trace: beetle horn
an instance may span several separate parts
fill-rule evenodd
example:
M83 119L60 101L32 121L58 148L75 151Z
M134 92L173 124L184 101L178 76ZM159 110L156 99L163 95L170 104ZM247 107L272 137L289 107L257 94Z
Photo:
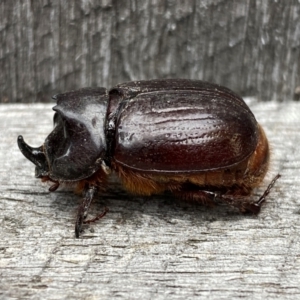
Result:
M36 166L41 167L45 164L46 160L45 154L44 154L42 146L35 148L31 147L27 144L25 142L23 138L24 137L20 135L19 137L18 135L18 145L20 150L25 157L36 165Z

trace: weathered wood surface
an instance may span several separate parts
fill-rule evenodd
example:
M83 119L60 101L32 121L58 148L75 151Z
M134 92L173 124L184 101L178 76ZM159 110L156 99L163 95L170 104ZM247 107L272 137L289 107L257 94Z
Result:
M111 87L117 83L132 80L173 77L201 79L222 84L245 96L256 96L263 100L292 98L296 88L300 86L300 2L296 0L285 1L247 0L187 0L183 1L167 0L120 1L112 0L93 1L89 0L73 1L45 0L41 1L23 0L1 0L0 8L0 102L47 102L52 94L86 86L100 86Z
M243 297L254 299L276 298L285 299L296 299L300 297L300 214L300 187L299 183L300 153L300 104L295 102L283 103L260 103L252 102L251 107L266 131L272 146L272 164L265 186L278 171L282 176L272 191L259 216L243 216L227 207L211 209L176 201L171 196L160 196L149 198L127 195L116 182L112 182L107 192L98 198L91 210L93 216L107 206L110 210L107 215L95 224L88 226L80 239L74 239L74 220L80 197L64 190L49 194L47 187L34 178L34 167L18 150L16 141L18 134L23 134L27 142L36 146L40 145L52 127L52 112L49 104L25 105L0 105L0 167L0 219L1 229L0 252L0 299L197 299L201 298L220 299L239 299ZM255 195L263 193L263 186Z

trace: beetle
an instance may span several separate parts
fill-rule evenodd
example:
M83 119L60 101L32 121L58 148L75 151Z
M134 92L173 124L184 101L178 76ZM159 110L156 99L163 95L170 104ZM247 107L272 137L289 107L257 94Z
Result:
M90 206L96 192L106 186L109 174L113 171L118 175L126 190L134 194L147 195L157 194L168 191L185 200L198 202L208 206L218 202L224 202L244 212L258 213L263 202L280 175L276 176L260 198L256 202L251 198L252 191L260 185L267 172L270 158L269 144L266 135L243 99L227 88L219 85L197 80L177 79L166 79L162 80L135 81L119 84L108 91L104 88L85 88L53 96L57 103L54 107L54 128L41 147L33 148L26 144L22 136L18 136L18 145L24 156L36 165L35 176L43 181L53 182L49 191L54 191L63 183L72 183L83 193L83 201L79 208L75 225L75 234L78 239L82 229L82 224L98 219L104 215L106 211L91 221L85 220Z

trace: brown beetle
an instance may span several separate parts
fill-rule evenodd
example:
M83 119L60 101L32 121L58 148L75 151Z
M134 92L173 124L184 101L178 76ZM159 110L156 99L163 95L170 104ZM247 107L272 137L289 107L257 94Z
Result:
M54 109L54 129L40 148L32 148L25 143L22 136L18 136L18 144L22 153L36 165L36 177L55 183L48 190L55 191L61 183L72 182L83 194L83 202L79 209L75 229L76 237L79 237L84 220L96 191L106 185L106 179L111 170L116 171L127 191L141 195L150 195L169 191L186 200L197 201L208 206L218 201L225 202L237 208L242 212L258 213L265 198L279 176L275 177L258 201L253 201L250 196L254 188L260 185L268 169L269 159L269 146L265 133L244 101L229 89L218 85L196 80L170 79L166 80L136 81L117 85L108 92L103 88L87 88L53 96L57 103ZM93 220L103 216L104 213Z

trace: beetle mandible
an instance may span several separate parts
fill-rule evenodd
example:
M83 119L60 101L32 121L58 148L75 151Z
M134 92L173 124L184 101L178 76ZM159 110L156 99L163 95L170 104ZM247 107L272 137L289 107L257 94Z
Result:
M257 214L268 193L280 175L275 177L261 197L256 202L251 197L252 190L260 185L268 169L270 152L266 135L243 99L227 88L214 84L196 80L174 79L164 80L135 81L120 84L108 91L104 88L86 88L54 96L57 104L54 108L54 128L41 147L33 148L26 144L22 136L18 136L18 145L24 156L36 165L35 176L43 181L53 182L50 191L54 191L63 183L73 183L83 194L83 201L79 208L75 228L75 234L78 238L85 220L89 208L97 190L105 185L110 172L115 171L127 191L141 195L151 195L168 191L185 200L197 201L210 206L218 200L237 208L242 212L251 212Z

